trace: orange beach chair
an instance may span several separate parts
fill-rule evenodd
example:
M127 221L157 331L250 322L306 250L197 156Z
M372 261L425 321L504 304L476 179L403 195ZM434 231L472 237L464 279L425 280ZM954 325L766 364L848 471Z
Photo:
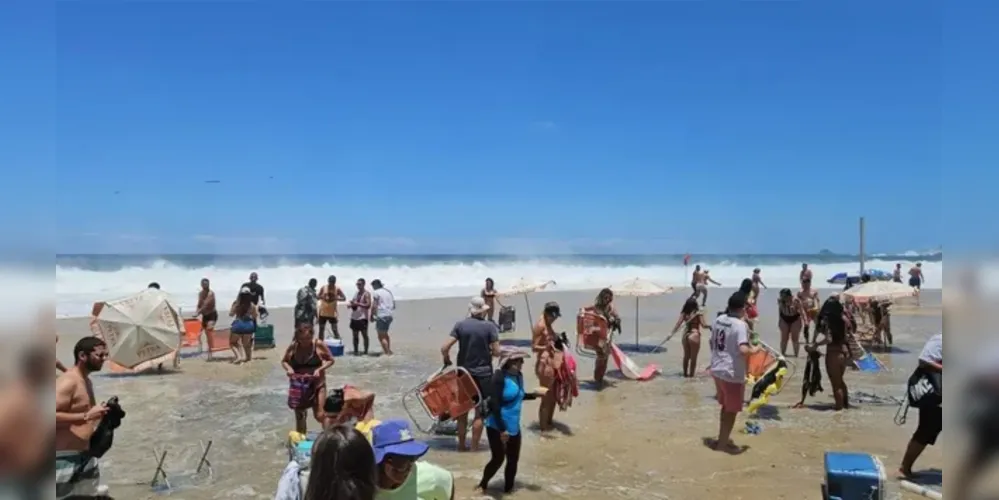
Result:
M433 433L441 424L457 417L465 415L477 407L482 399L482 395L474 379L468 371L460 367L446 367L432 375L424 382L402 396L402 405L417 429L424 433ZM432 423L428 426L423 426L412 410L414 399Z
M610 336L610 330L608 322L605 317L599 314L591 307L581 309L577 315L577 332L576 352L581 355L588 356L595 356L597 350L603 350L607 347Z

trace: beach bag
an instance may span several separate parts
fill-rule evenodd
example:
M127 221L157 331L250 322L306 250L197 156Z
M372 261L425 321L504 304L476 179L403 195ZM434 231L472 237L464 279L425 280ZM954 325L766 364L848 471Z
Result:
M294 376L289 379L288 400L288 407L293 410L301 409L310 406L314 397L315 381L312 377L306 376Z
M251 317L245 316L234 319L231 324L231 333L238 334L250 334L255 332L255 324Z
M913 372L908 381L907 394L908 401L910 406L916 408L931 408L942 404L942 374L928 371L920 367Z

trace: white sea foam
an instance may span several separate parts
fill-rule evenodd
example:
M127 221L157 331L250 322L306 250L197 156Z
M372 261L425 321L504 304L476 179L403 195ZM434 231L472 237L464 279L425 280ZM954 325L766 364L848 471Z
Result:
M317 278L322 283L328 275L335 274L348 293L355 278L380 279L400 299L413 299L466 296L478 293L485 277L493 277L499 290L522 278L533 280L556 280L556 290L580 290L601 288L637 277L680 288L689 287L689 269L674 265L579 265L525 260L494 263L402 265L314 266L279 266L250 269L206 267L202 268L184 268L161 261L147 267L133 267L110 271L98 271L56 266L57 316L82 316L88 314L94 301L123 297L140 290L152 281L158 282L163 290L173 295L182 308L189 310L194 307L201 277L209 278L221 304L228 304L251 272L257 271L266 290L267 305L274 307L294 306L295 292L311 278ZM797 286L800 264L763 265L762 274L765 283L772 288ZM708 266L714 279L728 287L734 287L751 274L752 266L720 263ZM839 272L854 270L852 265L839 263L812 265L817 287L836 287L824 283L826 279ZM927 288L941 288L942 261L923 263ZM891 269L896 262L874 260L866 264L873 269ZM911 263L901 262L906 270Z

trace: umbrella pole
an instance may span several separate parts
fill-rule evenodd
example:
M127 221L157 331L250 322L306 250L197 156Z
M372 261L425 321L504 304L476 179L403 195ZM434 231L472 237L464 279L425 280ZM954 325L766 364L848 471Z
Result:
M529 322L529 328L533 329L534 322L533 321L533 317L531 312L528 294L525 291L524 295L527 312L527 318Z
M635 344L636 352L638 351L639 341L639 297L635 297Z

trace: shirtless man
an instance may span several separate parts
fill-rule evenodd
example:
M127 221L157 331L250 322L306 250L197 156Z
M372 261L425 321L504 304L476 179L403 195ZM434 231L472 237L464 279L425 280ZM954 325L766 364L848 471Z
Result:
M758 298L760 296L761 286L763 290L768 288L762 280L760 268L755 268L751 277L753 285L752 290L754 297Z
M696 266L694 274L695 280L693 284L694 288L694 294L691 296L695 299L702 295L702 307L706 307L706 303L708 298L708 282L717 286L722 286L720 283L712 279L709 274L709 270L706 269L702 271L700 270L700 266Z
M916 295L917 305L919 305L919 295L921 290L921 286L925 279L921 269L922 263L917 263L908 271L909 277L908 284L916 290Z
M698 263L695 268L692 274L692 279L691 283L692 289L692 293L691 297L696 299L699 295L698 284L702 282L703 270L702 272L701 267Z
M803 285L806 280L810 282L813 276L812 274L812 270L808 268L808 263L802 263L801 271L799 275L799 282Z
M213 290L211 290L209 281L206 277L201 280L201 290L199 294L197 306L196 316L201 316L202 322L202 332L206 334L214 330L215 325L218 319L218 314L216 306L216 298Z
M57 498L64 498L74 495L91 496L100 494L100 473L97 460L84 454L89 448L90 439L98 423L108 410L104 404L97 404L89 374L100 371L108 354L105 342L97 337L83 337L74 347L75 366L56 380L56 408L55 457Z
M819 295L817 291L811 288L811 278L801 281L801 290L798 292L797 297L801 304L805 312L803 332L806 343L814 342L815 339L809 340L809 334L812 323L817 319L819 310L820 302ZM816 330L816 339L818 334Z

